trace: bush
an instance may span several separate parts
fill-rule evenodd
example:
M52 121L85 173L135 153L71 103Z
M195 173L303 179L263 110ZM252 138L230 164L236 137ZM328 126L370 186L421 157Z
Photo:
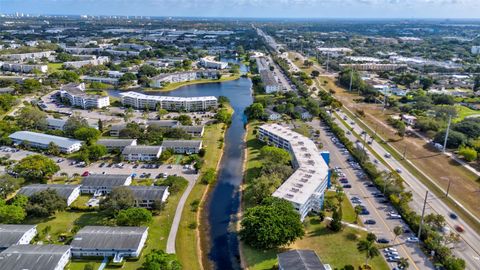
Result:
M153 218L151 212L146 209L142 208L129 208L125 210L122 210L118 213L116 217L116 221L117 225L122 226L136 226L145 225L151 222Z
M188 185L188 180L183 177L179 176L169 176L164 180L158 181L154 184L157 186L168 186L169 188L170 193L174 194L179 192L186 188Z
M460 147L458 154L464 157L464 159L470 162L476 160L478 155L477 156L477 152L475 149L468 147Z
M214 182L216 179L216 173L215 169L211 168L209 168L203 175L201 179L201 183L207 185Z

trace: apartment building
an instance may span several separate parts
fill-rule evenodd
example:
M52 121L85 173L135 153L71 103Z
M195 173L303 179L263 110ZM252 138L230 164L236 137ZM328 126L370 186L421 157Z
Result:
M200 64L200 65L206 68L217 69L225 69L228 67L228 63L214 60L214 57L210 56L202 58L199 62Z
M149 209L154 207L156 204L160 204L165 203L169 195L168 186L130 186L128 187L132 192L134 199L135 207L140 207Z
M90 65L93 66L102 65L107 63L110 61L109 57L105 56L101 56L95 59L78 61L68 61L63 63L63 66L66 68L80 68L84 66Z
M69 261L71 254L69 245L34 245L26 244L24 245L13 245L0 253L0 269L11 270L39 269L58 270L64 270Z
M85 92L85 83L79 84L70 84L63 86L60 91L60 96L65 99L69 101L70 105L76 107L80 107L84 109L97 108L101 108L106 107L110 105L110 101L109 96L92 95Z
M147 95L136 92L129 91L131 92L122 93L120 94L122 103L125 106L132 107L138 109L149 109L154 110L158 108L161 108L172 111L204 111L212 109L218 107L217 98L213 96L191 97L181 97L163 96L159 96Z
M162 150L162 146L157 146L135 145L130 145L132 146L127 146L123 149L122 154L125 160L130 161L153 161L159 158L161 154Z
M23 187L19 190L18 194L24 195L30 197L39 192L47 190L54 190L60 197L64 198L67 203L67 206L69 206L79 197L80 193L80 185L53 184L32 184Z
M81 193L93 194L102 195L108 194L116 187L125 186L129 186L132 181L132 176L128 174L90 174L82 179L81 187L80 189Z
M327 163L321 155L314 142L308 138L283 126L276 124L265 124L260 126L257 135L258 139L268 144L287 150L292 156L292 161L295 171L272 195L272 196L284 199L290 202L299 213L302 221L306 217L309 212L313 210L319 210L323 207L324 195L326 189L328 185L328 179L329 169Z
M43 52L24 53L16 54L5 54L0 56L1 58L9 60L18 61L24 61L35 60L43 58L48 58L53 54L56 52L52 51L45 51Z
M61 152L69 154L78 151L81 147L82 141L72 139L64 137L57 136L40 133L27 131L19 131L12 133L9 137L15 145L23 144L27 144L30 146L35 148L46 149L49 147L50 143L52 143L58 146Z
M163 149L171 149L175 152L173 153L182 154L189 154L198 153L202 147L202 141L200 140L163 140L162 145Z
M161 74L152 78L150 86L156 88L161 88L170 83L176 83L196 80L203 79L217 79L219 75L219 72L215 70L198 70L200 71L179 72L173 73L169 73Z
M2 63L1 66L2 70L7 71L9 71L21 73L33 73L34 71L38 71L42 73L47 73L48 71L48 66L46 65L27 64L17 63Z
M14 245L25 245L30 243L30 242L35 236L37 234L36 225L32 225L10 224L0 224L0 251Z

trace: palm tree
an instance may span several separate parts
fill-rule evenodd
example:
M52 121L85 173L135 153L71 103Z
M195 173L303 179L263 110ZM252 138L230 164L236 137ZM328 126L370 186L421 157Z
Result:
M380 253L378 249L373 241L364 240L360 240L357 244L357 250L362 253L365 253L366 257L366 260L365 265L368 265L368 260L380 255Z
M395 242L396 238L404 233L404 231L403 227L399 226L395 226L393 230L394 234L395 234L395 238L394 238L393 242Z
M403 258L403 257L399 259L398 264L399 268L402 269L408 269L409 265L409 262L407 258Z
M362 212L363 208L361 205L357 205L354 207L355 215L355 223L357 223L359 214Z

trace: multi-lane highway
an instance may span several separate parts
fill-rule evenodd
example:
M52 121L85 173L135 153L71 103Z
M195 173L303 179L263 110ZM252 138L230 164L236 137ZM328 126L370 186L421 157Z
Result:
M435 213L440 214L445 217L447 225L450 231L455 232L455 227L459 225L463 227L465 231L460 234L461 238L461 242L455 245L454 250L455 255L464 259L467 265L467 269L480 269L480 235L465 222L459 218L455 219L450 218L452 211L442 200L442 198L437 197L430 191L427 201L426 213ZM399 161L392 157L384 158L390 154L377 142L373 140L369 147L379 155L390 168L400 171L400 175L404 180L407 185L407 189L412 191L413 196L413 200L411 204L413 209L422 209L425 194L428 189L425 185L406 169ZM355 124L355 119L351 119L342 112L337 112L334 116L336 123L346 131L350 130L358 135L362 134L363 130L359 126ZM353 134L349 134L349 139L356 142L357 138ZM381 161L378 165L382 169ZM371 155L373 161L376 157ZM340 119L346 119L341 122Z
M381 193L375 187L367 185L372 182L365 180L364 174L360 169L356 168L355 163L349 163L347 160L350 156L347 150L337 142L335 137L326 129L326 127L317 120L313 120L310 124L313 128L321 130L320 134L320 138L323 144L323 150L329 150L331 159L331 167L335 167L339 168L340 173L343 173L352 187L343 189L353 205L360 204L364 206L369 213L366 215L360 215L363 224L366 220L374 220L376 224L364 224L368 231L375 233L378 238L384 238L390 241L390 245L397 249L400 257L409 259L410 265L409 269L423 270L424 269L434 269L431 263L422 252L416 243L411 243L407 242L407 238L415 235L410 232L406 233L396 238L393 231L396 226L400 226L404 228L408 231L408 226L400 219L391 218L391 214L396 211L387 203L385 203L385 198L378 197L374 197L374 193ZM388 262L392 269L397 266L395 262ZM382 252L386 259L385 252Z

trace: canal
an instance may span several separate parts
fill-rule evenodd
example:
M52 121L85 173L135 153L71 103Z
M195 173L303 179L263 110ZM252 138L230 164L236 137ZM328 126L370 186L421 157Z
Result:
M218 174L218 181L210 195L207 207L210 243L209 259L213 262L215 269L227 270L232 269L240 269L239 260L239 247L236 233L230 231L231 226L234 222L240 206L240 201L239 186L241 185L243 177L244 141L246 117L243 112L253 101L251 90L251 81L247 78L241 78L234 81L229 81L218 83L199 84L182 87L177 90L168 92L148 93L145 94L172 96L226 96L229 100L235 112L232 118L232 122L225 134L224 146L224 150ZM119 91L110 91L109 95L118 96ZM244 71L246 67L242 66L240 70Z

